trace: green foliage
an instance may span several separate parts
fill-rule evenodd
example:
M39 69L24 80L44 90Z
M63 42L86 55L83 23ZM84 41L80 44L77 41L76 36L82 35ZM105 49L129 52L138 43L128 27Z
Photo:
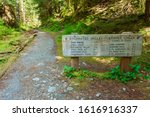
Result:
M11 34L11 33L15 30L9 27L5 26L3 20L0 19L0 41L2 38L2 36L6 36Z
M67 24L65 25L63 34L67 34L76 33L83 34L84 33L85 34L92 33L92 28L91 27L86 25L86 24L82 22L78 22L74 24Z
M86 70L76 70L75 68L67 66L64 66L64 74L67 78L71 79L69 78L76 78L80 80L84 79L85 78L98 78L103 79L101 78L107 79L118 80L123 83L128 83L130 81L135 80L142 77L145 79L150 79L150 76L149 75L145 75L141 74L140 70L141 68L141 66L137 64L133 65L129 65L131 68L131 72L126 72L121 70L119 66L117 66L112 69L111 70L110 72L100 73L90 71ZM150 70L150 66L149 66L144 69L146 70Z
M85 78L102 78L107 76L108 75L107 71L106 73L98 73L86 70L84 70L80 69L82 70L76 70L75 68L68 66L64 66L64 74L67 78L71 79L69 78L76 78L80 80L84 79Z
M4 22L1 18L0 20L0 26L5 24L4 23Z
M52 31L56 31L56 32L61 30L62 28L60 23L59 22L55 22L55 24L54 22L52 26L51 24L50 30Z
M75 77L74 72L75 70L76 72L76 69L72 67L66 66L64 66L64 74L65 74L67 78L71 78Z
M3 58L1 59L0 60L0 64L4 64L7 60L8 59Z
M145 64L147 65L144 67L144 70L150 73L150 62L149 62Z
M39 26L41 23L39 18L39 14L40 15L37 1L33 0L24 0L24 5L26 12L26 24L24 25L29 26L30 26L34 28Z
M143 77L146 78L144 79L150 80L150 76L147 75Z
M150 80L150 62L146 63L145 62L145 67L143 69L146 73L147 74L143 77L146 79Z
M130 66L132 71L130 72L125 72L121 70L119 66L117 66L114 68L109 72L109 76L105 78L116 80L114 79L116 79L122 82L123 83L127 83L129 81L137 79L137 78L142 76L142 74L140 72L140 65L134 64L136 65L128 65Z
M44 23L43 21L43 26L45 27L41 27L46 31L52 31L57 32L62 30L62 26L61 22L56 20L52 18L48 18Z
M140 70L141 66L137 64L133 65L130 64L129 66L131 67L131 71L132 69L134 73L140 73Z
M110 71L110 76L108 78L112 79L116 79L117 77L121 78L120 77L122 73L121 71L120 73L120 68L121 67L117 66Z

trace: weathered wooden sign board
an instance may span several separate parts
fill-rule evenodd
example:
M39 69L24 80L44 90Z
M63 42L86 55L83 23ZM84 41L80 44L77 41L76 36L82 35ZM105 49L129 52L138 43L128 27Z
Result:
M66 56L74 57L89 56L117 56L126 57L137 56L141 55L142 47L142 36L137 34L90 34L86 35L82 34L84 35L65 35L62 37L63 51L63 55Z

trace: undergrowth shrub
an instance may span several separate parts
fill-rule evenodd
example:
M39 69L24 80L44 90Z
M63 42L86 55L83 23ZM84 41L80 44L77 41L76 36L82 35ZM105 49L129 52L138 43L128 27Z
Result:
M84 79L85 78L103 78L103 77L108 75L108 73L98 73L86 70L82 69L78 70L72 67L68 66L64 66L64 74L67 78L71 79L72 78L76 78L80 80Z
M56 32L61 30L62 28L60 23L58 22L53 22L51 26L50 27L51 32L52 31L56 31Z
M55 32L63 30L62 29L62 25L60 21L56 21L56 20L52 18L49 18L45 21L43 21L43 25L42 29L44 29L46 31L54 31Z
M131 68L131 72L126 72L121 70L119 66L117 66L110 71L108 77L105 78L110 79L116 80L114 79L116 79L122 82L123 83L127 83L129 81L134 80L142 76L142 74L140 72L140 65L134 64L136 65L129 65Z
M67 24L64 26L64 30L63 34L69 34L74 33L85 34L92 33L92 28L84 23L82 22L78 22L74 24Z
M10 35L13 31L13 29L9 27L5 26L3 20L0 19L0 36L1 36L0 39L3 39L1 37L4 36Z
M123 83L127 83L132 80L135 80L142 77L146 79L150 79L150 77L148 76L144 76L146 75L141 74L140 69L141 68L140 65L136 64L134 65L129 65L131 68L131 72L125 72L121 70L119 66L117 66L112 69L111 70L110 72L100 73L98 73L86 70L76 70L75 68L67 66L64 66L64 74L67 78L71 79L72 78L76 78L82 80L80 79L89 78L94 78L107 79L118 80ZM144 69L149 70L149 68L145 69L147 68Z

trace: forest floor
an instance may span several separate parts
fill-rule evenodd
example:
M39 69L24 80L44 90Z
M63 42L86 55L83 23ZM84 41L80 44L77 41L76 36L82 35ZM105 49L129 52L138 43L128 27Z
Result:
M59 57L57 56L56 51L57 48L55 44L55 40L47 33L39 31L34 41L22 52L21 52L20 56L16 61L4 75L0 81L0 99L7 100L31 100L29 99L36 100L64 100L68 99L77 100L91 100L95 99L97 100L102 99L100 100L113 99L115 100L120 99L150 99L150 81L144 80L132 81L126 84L121 83L117 81L103 79L87 78L83 80L73 79L67 79L63 74L63 66L68 62L61 62ZM96 68L94 65L87 63L87 61L81 61L82 66L86 67L90 69L95 69L97 68L99 72L105 72L108 67L112 67L112 65L105 65L101 64L102 69L98 69L98 65Z

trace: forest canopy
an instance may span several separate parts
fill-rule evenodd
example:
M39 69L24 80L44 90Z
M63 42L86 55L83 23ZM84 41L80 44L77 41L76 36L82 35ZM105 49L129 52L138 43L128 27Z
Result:
M0 0L0 17L4 20L5 24L9 25L10 26L16 26L19 24L24 24L28 25L39 26L41 21L44 23L47 19L51 17L55 18L66 19L71 18L69 19L73 21L75 20L79 20L88 16L94 16L97 18L113 18L120 17L125 15L138 14L144 14L145 12L145 20L148 21L150 16L150 0Z

